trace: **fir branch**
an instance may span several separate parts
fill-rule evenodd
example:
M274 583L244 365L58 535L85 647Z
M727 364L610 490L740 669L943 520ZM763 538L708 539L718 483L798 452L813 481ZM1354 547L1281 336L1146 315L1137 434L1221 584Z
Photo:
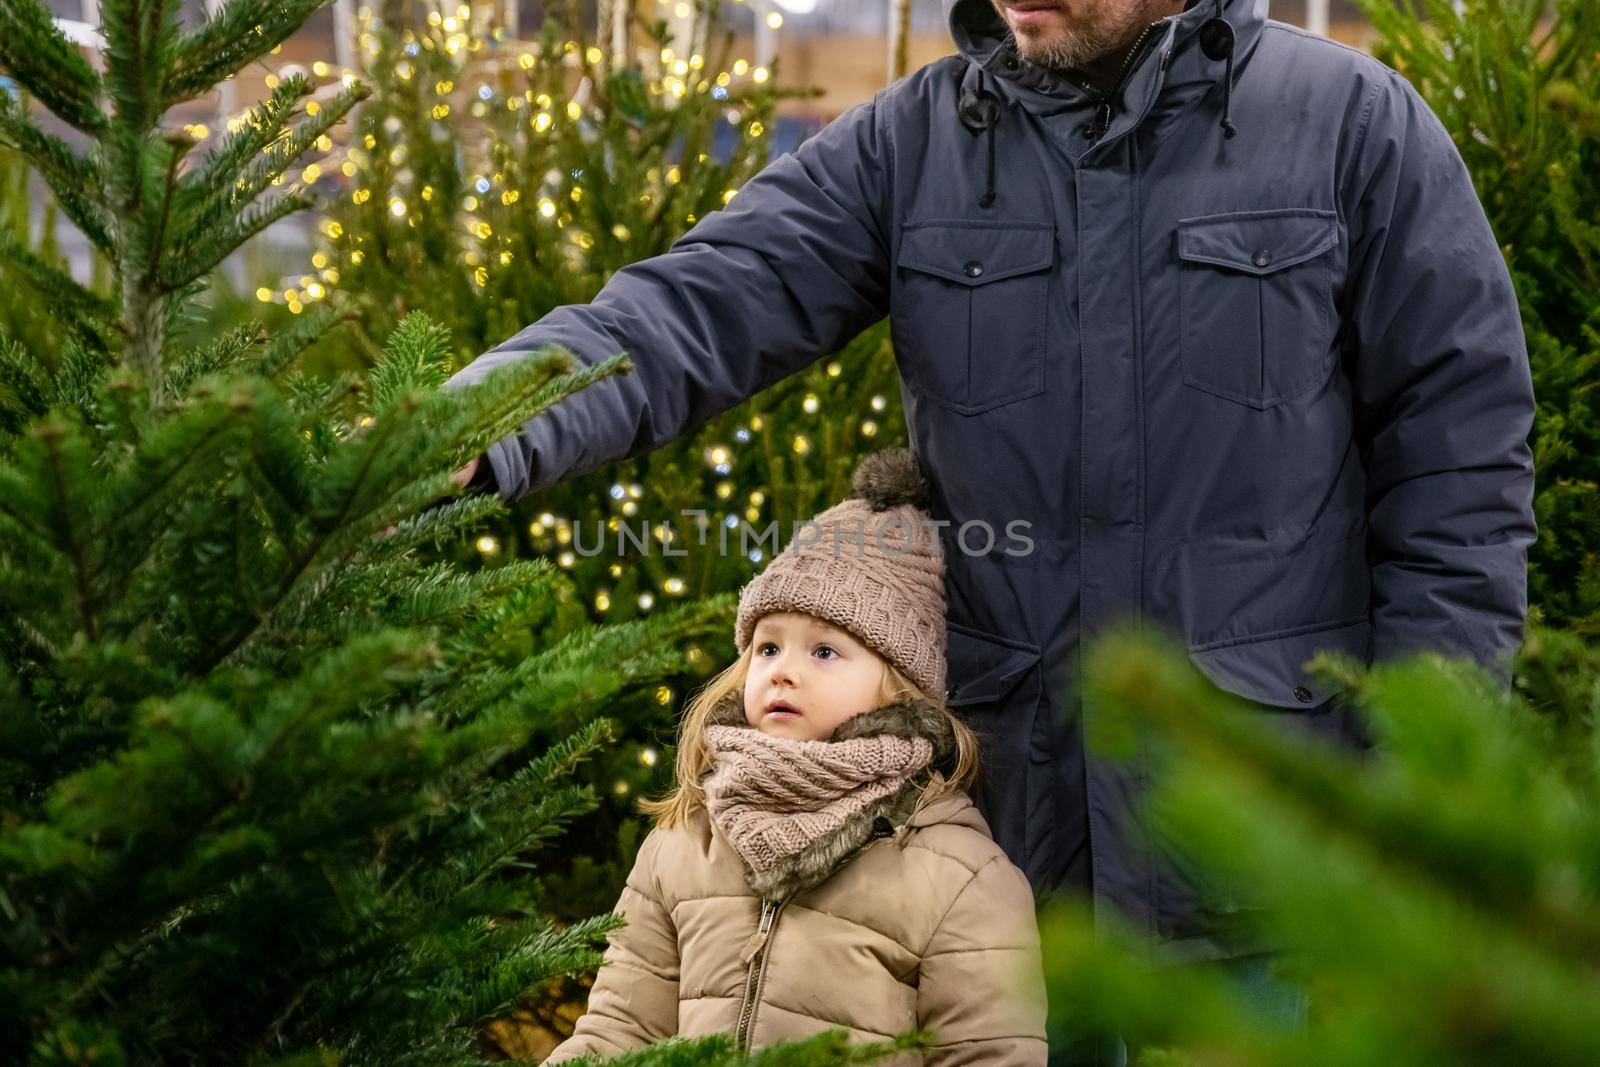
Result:
M210 343L186 352L167 375L163 394L169 404L181 399L198 379L241 363L253 348L266 340L265 329L258 323L240 325L214 339Z
M165 109L161 100L159 71L166 67L178 38L179 0L101 0L101 31L106 43L102 53L105 64L105 85L114 106L116 124L137 140L156 128Z
M445 371L450 353L449 331L433 323L425 313L413 312L405 317L392 333L378 360L368 374L363 406L368 416L381 417L403 396L413 390L436 389L448 378Z
M0 141L17 150L47 183L64 213L103 255L112 256L111 229L99 196L103 177L96 162L77 155L65 141L42 130L28 114L21 102L5 94L0 94Z
M171 63L160 81L160 103L164 109L212 90L218 84L269 52L296 31L310 15L326 5L330 0L231 0L193 31L174 41Z
M188 254L174 253L174 258L161 266L156 277L162 292L173 292L194 281L211 270L241 245L280 219L313 206L312 200L303 193L290 193L264 207L255 207L241 214L236 221L219 231L205 236Z
M357 312L338 305L324 303L297 317L293 323L270 340L261 356L252 369L252 373L268 380L275 379L282 370L290 365L304 350L327 334L336 326L357 321Z
M86 342L102 350L106 349L111 327L119 312L118 304L94 293L57 268L45 262L18 242L11 234L0 229L0 259L8 260L17 277L24 281Z
M458 1009L458 1023L482 1024L513 1008L535 986L556 975L573 975L598 969L604 953L595 946L603 945L607 934L621 926L620 916L607 915L589 917L557 931L546 924L521 923L496 931L490 942L493 952L487 971L470 984L464 1004ZM510 947L502 943L510 939Z
M68 125L93 136L106 128L107 118L97 102L103 89L101 80L76 47L55 24L51 10L36 0L0 0L0 66L4 67L22 87Z

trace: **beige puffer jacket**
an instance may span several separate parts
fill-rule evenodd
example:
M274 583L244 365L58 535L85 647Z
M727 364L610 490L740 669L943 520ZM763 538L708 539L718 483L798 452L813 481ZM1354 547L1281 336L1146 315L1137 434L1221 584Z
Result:
M616 907L628 924L613 932L584 1013L571 1036L544 1061L550 1065L594 1052L610 1055L643 1047L672 1035L730 1034L741 1047L756 1049L842 1026L855 1042L872 1042L919 1026L933 1032L937 1047L891 1060L897 1067L976 1064L1005 1067L1046 1064L1046 1004L1033 896L1028 881L994 842L986 823L965 791L923 804L920 790L860 814L871 825L865 843L840 859L823 882L773 902L760 900L747 885L743 861L701 808L684 827L652 830L643 843Z

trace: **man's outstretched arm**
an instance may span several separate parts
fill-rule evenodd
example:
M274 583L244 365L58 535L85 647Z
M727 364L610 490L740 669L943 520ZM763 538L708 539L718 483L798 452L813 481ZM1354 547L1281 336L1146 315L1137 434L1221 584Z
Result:
M493 369L551 343L565 346L586 366L626 351L636 371L600 381L526 423L518 433L493 444L486 455L495 489L509 502L570 475L651 450L832 352L887 313L889 150L882 94L845 112L794 152L775 159L745 185L727 207L707 215L665 253L616 271L590 304L560 306L451 377L446 388L475 383ZM457 473L458 484L489 477L469 467Z
M1375 660L1425 648L1472 656L1486 667L1500 668L1521 642L1526 610L1526 553L1535 536L1532 459L1527 439L1535 413L1528 354L1509 273L1462 160L1444 127L1412 87L1397 75L1377 88L1351 176L1350 229L1356 431L1366 469Z

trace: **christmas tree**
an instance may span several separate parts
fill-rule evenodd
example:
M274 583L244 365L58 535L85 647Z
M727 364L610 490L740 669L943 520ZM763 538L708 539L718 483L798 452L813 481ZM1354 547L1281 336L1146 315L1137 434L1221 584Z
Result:
M1533 440L1538 489L1534 506L1540 535L1530 554L1530 595L1535 619L1600 635L1600 415L1593 386L1600 369L1600 183L1600 8L1585 0L1430 0L1418 5L1358 0L1379 34L1372 52L1408 77L1454 137L1507 259L1522 308L1538 408Z

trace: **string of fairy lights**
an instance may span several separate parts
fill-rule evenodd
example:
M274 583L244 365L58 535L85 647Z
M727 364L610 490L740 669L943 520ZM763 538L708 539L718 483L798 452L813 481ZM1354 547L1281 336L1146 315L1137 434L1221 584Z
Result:
M532 72L542 57L542 42L511 42L505 26L492 24L495 5L465 3L428 11L424 30L401 26L398 38L403 55L420 59L425 50L457 62L432 88L438 99L428 114L442 124L463 107L473 118L488 119L492 108L508 113L531 111L523 128L536 136L549 135L561 121L581 123L590 117L582 101L583 86L561 105L548 94L531 89L501 94L492 84L500 74L516 69ZM692 91L725 101L736 81L762 85L770 79L770 70L738 57L726 71L709 72L701 54L679 55L669 46L639 57L649 61L648 91L654 99L681 99ZM272 185L308 189L339 176L357 184L369 172L378 139L369 132L358 142L339 147L325 134L313 146L321 155L274 177ZM340 281L340 265L327 250L317 250L312 257L313 273L302 274L280 290L261 285L254 291L259 302L283 305L294 315L330 295ZM460 202L464 231L479 242L493 245L494 225L478 215L495 198L504 207L518 203L524 191L505 187L506 174L491 167L468 177L469 192ZM551 223L579 255L594 247L594 236L571 224L574 218L562 200L581 204L586 189L576 179L564 195L553 188L531 198L537 219ZM292 63L266 75L266 87L274 89L293 73L326 80L303 105L307 115L315 117L325 101L358 79L358 72L317 59L307 68ZM396 222L415 228L420 214L419 200L439 209L432 186L407 191L406 145L391 147L387 162L399 171L385 207ZM482 252L470 248L462 255L476 287L488 286L493 265L510 266L514 251L491 248ZM358 9L357 49L372 60L380 57L382 20L368 7ZM573 67L583 60L596 69L606 62L601 48L569 40L561 44L561 61ZM762 123L730 105L725 118L753 138L767 134ZM682 172L675 166L649 169L645 178L652 187L679 183ZM406 82L419 75L418 67L403 57L393 64L394 75ZM365 183L348 190L351 203L359 206L370 202L375 190ZM332 241L346 235L341 222L325 218L319 230ZM482 153L493 160L511 147L495 133ZM253 116L248 111L227 120L229 132L239 131ZM359 246L343 252L350 266L360 266L366 253ZM212 133L204 123L184 127L202 141ZM613 225L612 236L625 241L630 235L625 224ZM773 28L783 23L780 12L767 12L766 23ZM737 189L723 190L722 203L731 202ZM674 14L686 16L688 4L677 3ZM565 176L553 171L546 180L553 185ZM349 234L354 244L365 243L362 234ZM688 213L683 221L692 225L696 215ZM488 49L490 58L474 59Z

